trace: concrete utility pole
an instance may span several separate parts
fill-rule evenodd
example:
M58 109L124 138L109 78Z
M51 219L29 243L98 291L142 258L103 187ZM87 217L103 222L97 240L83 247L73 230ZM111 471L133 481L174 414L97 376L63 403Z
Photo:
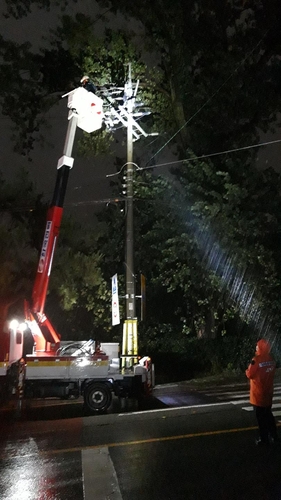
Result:
M127 162L126 185L127 190L126 209L126 287L126 319L134 319L136 315L135 308L135 286L134 263L134 249L133 206L133 198L134 194L133 189L133 171L134 167L133 162L133 139L132 130L134 102L131 75L131 64L129 64L129 68L128 81L125 85L125 91L128 101L127 109L128 113L127 138Z
M138 346L137 321L136 315L135 292L134 257L134 238L133 215L133 175L134 171L133 156L133 115L135 96L133 90L131 74L131 63L129 63L128 74L128 79L125 85L125 94L127 102L126 108L128 113L127 118L127 160L126 183L127 194L126 201L126 245L125 254L126 276L126 319L123 326L122 361L122 368L131 368L137 362Z
M125 85L124 92L124 102L123 106L119 106L119 112L118 119L123 125L127 127L127 153L126 188L127 192L126 201L126 248L125 252L126 278L126 319L123 326L122 361L122 368L131 370L138 360L138 339L136 309L135 281L134 266L134 238L133 215L133 202L134 194L133 177L135 164L133 161L133 142L142 136L147 137L151 135L159 135L156 133L149 134L144 131L135 118L140 118L151 113L146 109L134 109L140 106L135 103L139 82L138 80L135 85L132 84L131 63L129 63L128 74L128 79ZM143 296L137 296L143 299Z

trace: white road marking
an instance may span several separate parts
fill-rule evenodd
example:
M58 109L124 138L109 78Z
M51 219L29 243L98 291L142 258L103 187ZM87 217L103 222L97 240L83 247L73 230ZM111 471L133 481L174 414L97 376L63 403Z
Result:
M272 404L272 409L276 408L280 408L281 407L281 403L275 403L277 404ZM252 406L249 403L249 406L241 408L245 410L246 408L250 408L251 410ZM232 402L232 404L236 404L235 405L239 403L237 402ZM250 401L245 401L248 402Z
M248 406L246 407L242 407L242 410L249 411L253 411L253 407L252 406Z
M241 387L241 391L230 391L229 386L225 386L225 391L220 385L220 387L207 390L201 390L197 392L208 397L217 397L215 398L221 402L213 402L209 404L204 404L170 407L162 409L153 410L149 410L149 413L157 413L191 409L191 408L195 409L211 407L222 406L230 404L235 405L235 406L248 404L248 406L243 406L241 409L245 411L252 411L253 408L249 401L249 388L246 392L244 387ZM274 390L273 404L272 406L274 417L281 417L281 412L273 410L281 407L281 383L275 385ZM161 397L159 398L167 404L172 404L183 399L178 397L174 398L170 395L166 397ZM135 412L131 415L141 414L145 412ZM125 415L119 413L119 417Z
M236 401L232 401L230 402L234 405L237 405L242 404L249 403L249 396L247 399L243 399Z
M281 411L274 411L272 412L275 417L280 417L281 415Z
M276 409L281 408L281 404L280 403L278 404L273 404L272 407L272 413L275 418L281 416L281 410L279 411ZM253 411L253 406L250 405L246 407L242 407L242 410L247 411ZM237 404L237 402L232 403L235 404ZM277 421L280 422L280 419Z
M96 449L90 449L82 450L82 470L83 478L84 500L122 500L122 496L120 491L117 477L115 469L109 453L108 447L101 447Z
M231 399L238 399L244 397L248 397L249 399L249 392L244 392L246 393L239 393L241 394L235 393L229 395L227 392L224 396L224 394L220 394L218 397L218 399L225 399L226 397Z

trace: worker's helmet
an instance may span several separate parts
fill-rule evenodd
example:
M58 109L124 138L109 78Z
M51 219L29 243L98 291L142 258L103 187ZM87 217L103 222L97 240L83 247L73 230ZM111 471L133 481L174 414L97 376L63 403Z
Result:
M85 77L84 75L80 81L80 83L83 83L89 80L90 79L89 76L85 75Z

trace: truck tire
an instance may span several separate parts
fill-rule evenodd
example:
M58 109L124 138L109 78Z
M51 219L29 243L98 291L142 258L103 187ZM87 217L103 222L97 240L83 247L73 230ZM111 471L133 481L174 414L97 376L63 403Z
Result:
M92 383L85 389L84 394L84 399L85 405L88 409L88 410L97 412L98 411L104 411L108 409L111 403L112 399L112 395L110 390L105 383Z

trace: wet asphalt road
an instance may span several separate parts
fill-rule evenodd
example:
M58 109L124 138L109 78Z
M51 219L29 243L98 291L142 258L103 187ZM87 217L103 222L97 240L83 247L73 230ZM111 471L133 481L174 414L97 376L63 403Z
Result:
M21 419L16 419L15 413L6 411L1 413L0 499L5 500L136 500L147 498L153 500L221 500L281 500L281 447L276 446L262 449L255 446L254 439L256 435L255 423L252 412L243 412L239 406L209 398L204 394L170 386L163 392L158 390L159 399L151 400L147 409L127 408L121 413L115 400L110 414L91 416L83 415L83 405L79 402L67 402L62 405L51 401L35 406ZM173 406L173 401L182 402L181 408ZM169 407L163 404L170 399Z

